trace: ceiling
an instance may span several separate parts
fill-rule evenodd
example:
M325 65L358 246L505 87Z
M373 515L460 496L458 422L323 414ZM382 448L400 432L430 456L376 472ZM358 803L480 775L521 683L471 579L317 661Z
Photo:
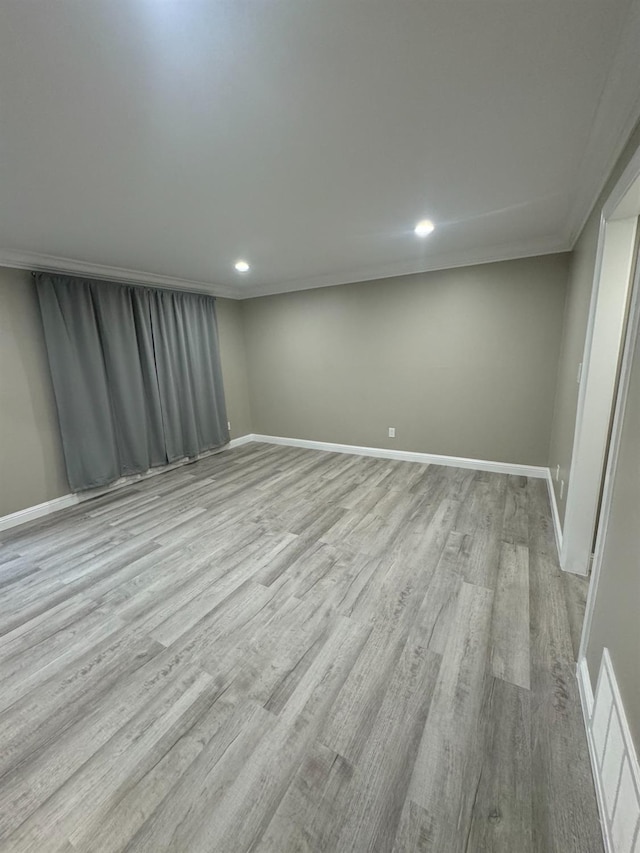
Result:
M638 0L144 0L2 0L0 14L0 264L62 269L103 276L171 283L241 298L257 295L569 249L640 110ZM427 217L437 225L433 235L421 241L412 232L417 220ZM232 266L240 257L251 263L251 271L240 276Z

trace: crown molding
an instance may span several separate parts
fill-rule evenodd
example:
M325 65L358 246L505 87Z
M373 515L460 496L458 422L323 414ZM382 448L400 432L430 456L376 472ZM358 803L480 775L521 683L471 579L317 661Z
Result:
M239 298L238 293L228 288L212 283L176 278L157 273L146 272L118 267L98 264L50 255L29 252L0 249L0 267L7 267L11 268L82 276L94 279L114 281L133 284L148 285L153 287L188 291L213 296L235 299Z
M432 256L428 261L420 260L336 272L300 279L252 286L245 280L241 289L204 281L176 278L162 274L129 269L33 252L0 249L0 267L64 273L101 279L189 291L238 300L309 289L416 274L563 252L572 250L612 171L640 118L640 64L637 60L637 46L640 42L640 0L632 0L623 28L619 46L599 98L585 150L577 169L576 188L565 226L561 234L518 243L465 250Z
M565 241L568 248L572 249L581 233L634 129L640 119L640 63L638 59L638 46L640 42L640 0L632 0L622 33L620 43L598 102L585 152L579 164L576 184L577 188L569 214L565 231Z
M0 249L0 267L5 267L35 271L54 272L163 288L183 290L237 300L241 300L289 292L417 274L422 273L558 253L568 251L568 247L552 236L542 239L509 246L504 245L445 254L435 255L428 263L412 261L380 266L360 268L346 273L339 272L303 279L252 287L243 287L241 292L222 286L205 282L174 278L165 275L121 268L36 253Z
M478 248L445 254L435 255L427 262L423 259L373 267L364 267L346 272L329 274L247 288L234 297L241 300L290 292L397 277L464 267L561 253L569 250L568 244L553 237L546 237L518 244Z

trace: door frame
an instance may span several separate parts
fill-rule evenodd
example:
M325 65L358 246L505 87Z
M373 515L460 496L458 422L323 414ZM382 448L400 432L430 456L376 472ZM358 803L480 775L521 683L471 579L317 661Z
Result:
M604 519L604 488L600 514L598 508L607 454L607 444L612 445L615 426L611 427L611 416L616 406L616 384L623 382L622 373L610 366L606 394L609 402L606 423L593 424L586 416L587 404L597 397L594 387L598 359L603 353L602 341L594 340L599 308L603 291L602 281L607 271L604 265L606 247L616 235L615 222L637 219L640 208L640 191L631 198L637 187L636 181L640 175L640 147L616 183L601 211L592 289L581 374L561 550L560 563L564 570L583 575L589 575L592 549L598 518ZM624 318L628 329L631 323L630 304L633 300L633 256L638 228L629 229L629 235L622 238L628 255L628 269L624 293L619 293L620 335L617 341L616 356L624 352L625 328ZM613 355L607 340L607 355Z
M578 670L584 668L598 589L601 580L602 566L612 502L615 476L620 449L622 431L630 381L630 376L640 328L640 263L636 263L631 288L629 314L623 341L620 374L614 408L598 526L596 537L591 579L588 592L578 658ZM604 234L603 223L619 215L640 217L640 146L611 193L602 211L600 235ZM597 274L595 282L600 282Z

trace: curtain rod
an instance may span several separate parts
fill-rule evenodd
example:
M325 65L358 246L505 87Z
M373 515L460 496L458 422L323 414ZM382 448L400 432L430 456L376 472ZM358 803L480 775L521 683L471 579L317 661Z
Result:
M35 278L36 275L44 273L45 274L65 276L72 279L77 279L85 281L92 281L134 287L143 289L158 290L181 293L188 293L192 295L205 296L214 299L220 298L217 295L203 290L180 288L174 285L172 286L160 284L147 284L127 279L112 279L98 276L88 277L57 270L49 269L31 270L31 276Z

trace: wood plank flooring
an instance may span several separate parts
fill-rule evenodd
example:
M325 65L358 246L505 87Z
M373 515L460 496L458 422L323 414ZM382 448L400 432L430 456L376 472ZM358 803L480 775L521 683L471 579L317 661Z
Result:
M574 652L584 605L585 583L559 572L544 480L250 443L80 505L37 524L3 532L0 547L0 851L199 853L365 853L481 853L602 853L603 849L574 672Z

